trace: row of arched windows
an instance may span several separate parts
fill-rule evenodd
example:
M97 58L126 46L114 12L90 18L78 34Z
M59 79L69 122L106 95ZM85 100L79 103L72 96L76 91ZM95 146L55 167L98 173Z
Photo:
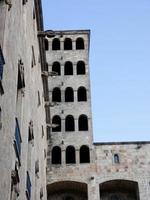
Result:
M76 50L83 50L85 47L83 38L77 38L75 42L76 44ZM52 50L60 50L61 48L60 43L60 39L58 38L54 38L52 41ZM72 50L73 46L72 48L72 39L70 38L65 38L64 43L64 50ZM48 50L49 48L48 40L46 38L45 40L45 50Z
M77 62L76 71L77 75L84 75L86 73L85 69L85 65L84 61L79 61ZM73 63L69 61L67 61L66 63L65 61L64 70L64 75L73 75ZM57 73L57 75L61 75L61 67L60 63L56 61L56 63L55 61L52 65L52 71Z
M80 115L78 119L78 130L81 131L88 131L88 117L85 115ZM73 116L71 115L67 115L65 119L65 131L75 131L75 120ZM52 128L52 132L61 132L62 127L61 129L62 124L61 121L62 121L59 115L54 115L56 116L53 116L52 120L52 124L57 126L54 128Z
M77 99L79 102L83 101L87 101L87 92L85 87L79 87L77 91ZM74 91L71 87L67 87L65 90L65 102L74 102ZM52 101L55 102L61 102L61 92L60 88L57 87L53 89L52 94Z
M75 164L76 162L76 151L74 146L68 146L66 149L65 153L66 163L67 164ZM89 147L85 145L84 145L82 146L81 147L79 152L80 162L81 163L90 163L90 154ZM54 148L53 146L52 153L52 164L61 164L62 160L62 151L60 147L59 146L55 146Z

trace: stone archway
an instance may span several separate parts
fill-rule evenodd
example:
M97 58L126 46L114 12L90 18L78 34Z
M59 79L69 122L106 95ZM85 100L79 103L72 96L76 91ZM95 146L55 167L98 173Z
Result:
M103 200L139 200L139 194L138 183L133 181L125 180L112 180L100 184L99 188L100 192L100 199Z
M71 181L59 181L61 182L57 182L47 185L47 192L48 200L86 200L88 199L87 194L87 185L88 184L79 182Z

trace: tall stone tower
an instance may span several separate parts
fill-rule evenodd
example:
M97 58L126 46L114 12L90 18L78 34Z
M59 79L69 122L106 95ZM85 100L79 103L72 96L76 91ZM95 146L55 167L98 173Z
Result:
M92 129L91 100L90 93L89 70L89 40L90 30L84 30L82 31L55 31L55 38L48 38L48 42L47 61L49 72L49 92L50 100L51 120L52 124L51 139L52 148L55 147L53 150L53 155L55 155L51 160L52 164L60 164L81 162L90 162L90 154L82 158L82 151L80 153L80 148L84 152L88 151L90 149L92 142ZM61 157L57 157L55 153L62 147L66 149L67 148L66 156L61 153ZM75 152L79 150L79 153Z
M53 174L56 168L62 170L68 170L68 167L73 166L79 166L82 164L89 164L92 160L92 141L93 143L92 126L91 101L89 71L89 46L90 30L78 30L76 31L55 31L53 37L48 37L45 41L45 45L47 52L46 56L49 74L49 93L50 101L51 127L49 144L48 151L48 171ZM55 179L55 176L51 176L47 175L48 178ZM66 176L67 171L63 174ZM61 170L60 173L64 173Z

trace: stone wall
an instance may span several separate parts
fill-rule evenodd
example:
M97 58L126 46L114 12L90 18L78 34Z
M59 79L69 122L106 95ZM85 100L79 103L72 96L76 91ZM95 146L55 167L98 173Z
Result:
M26 193L27 187L26 189L27 172L28 170L31 182L31 199L40 199L40 190L42 196L42 187L43 189L43 199L46 199L46 143L47 145L46 136L45 109L42 79L41 74L41 68L39 48L37 33L37 25L34 1L24 1L12 0L12 6L8 11L8 5L3 1L0 2L0 17L4 10L5 12L5 16L1 18L0 25L0 42L5 62L2 83L4 91L4 95L0 95L0 105L2 112L2 127L0 131L1 138L0 143L0 174L1 178L0 183L0 198L4 200L9 199L15 200L19 194L19 199L23 200L27 199ZM15 144L15 137L16 117L19 125L21 137L21 154L19 160L16 153ZM24 77L25 87L17 90L18 78L18 67L21 63L22 70L24 66ZM33 130L31 138L29 140L29 127L31 125ZM35 171L35 163L39 160L39 170ZM11 177L11 176L13 176L13 182ZM19 174L19 180L17 179Z
M129 185L130 182L137 183L137 187L136 192L139 191L139 197L134 198L134 193L132 198L132 192L129 192L129 188L127 187L126 192L123 197L129 199L146 200L149 198L150 190L149 179L150 181L150 171L149 167L150 163L150 158L149 154L150 142L131 142L129 143L94 143L93 163L82 164L78 163L74 164L75 165L70 164L56 165L49 165L47 176L47 181L50 189L51 183L58 183L62 181L68 181L73 182L84 183L88 185L88 199L90 200L94 199L95 200L102 199L111 199L111 194L117 194L124 195L122 189L117 185L118 190L113 191L114 189L115 182L112 182L111 185L107 186L106 194L105 198L102 195L100 198L100 189L105 191L103 184L108 182L115 181L121 181L119 180L125 181L123 187L124 188ZM114 160L114 155L119 155L119 161ZM130 197L127 198L127 194L130 194ZM127 183L126 181L131 181ZM64 191L67 192L67 189Z

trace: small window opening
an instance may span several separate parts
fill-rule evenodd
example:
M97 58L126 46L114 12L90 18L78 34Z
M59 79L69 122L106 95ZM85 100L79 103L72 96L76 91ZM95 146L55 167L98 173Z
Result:
M88 119L86 115L80 115L78 123L79 129L79 131L88 131Z
M26 185L26 190L27 198L30 200L31 198L31 181L28 170L27 172Z
M68 115L65 120L65 131L74 131L75 130L74 117L72 115Z
M70 38L66 38L64 42L64 50L72 50L72 40Z
M34 46L32 46L32 66L33 68L36 64L36 62L34 50Z
M45 46L45 50L48 51L49 49L49 44L48 39L45 38L44 40Z
M65 102L73 102L74 100L74 92L72 88L68 87L67 89L66 87L65 94Z
M54 148L53 146L52 153L52 164L61 164L61 148L59 146L55 146Z
M81 101L87 101L87 93L85 88L84 87L80 87L78 90L77 95L78 95L78 99L79 103Z
M64 75L73 75L73 66L72 62L68 61L65 63L64 70Z
M84 40L82 38L78 38L76 41L76 49L79 50L84 49Z
M3 74L3 67L5 63L5 62L2 51L1 46L0 47L0 80L2 80Z
M114 154L114 163L119 164L120 163L120 159L118 154Z
M25 87L24 74L24 66L22 60L19 60L18 67L18 79L17 88L18 90L24 88Z
M40 93L40 92L38 90L38 106L42 105L41 104Z
M22 4L25 5L28 0L22 0Z
M54 62L52 66L52 72L56 72L58 74L56 75L61 75L61 71L60 64L59 62Z
M32 119L29 123L28 136L28 141L32 141L34 138L33 127L33 123Z
M52 44L52 50L60 50L60 40L58 38L54 38L56 39L53 39Z
M69 164L74 164L75 162L75 148L72 146L68 146L66 149L66 163Z
M33 19L34 21L36 16L35 15L35 8L33 8Z
M83 145L82 147L81 145L80 152L80 163L90 163L90 154L89 147L85 145Z
M52 101L55 102L61 102L61 92L60 88L54 88L52 92Z
M83 61L79 61L77 64L77 75L84 75L85 73L85 63Z
M55 126L57 126L52 128L52 132L60 132L61 130L61 118L57 115L53 117L52 120L52 125Z

